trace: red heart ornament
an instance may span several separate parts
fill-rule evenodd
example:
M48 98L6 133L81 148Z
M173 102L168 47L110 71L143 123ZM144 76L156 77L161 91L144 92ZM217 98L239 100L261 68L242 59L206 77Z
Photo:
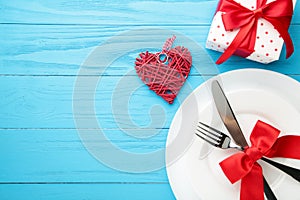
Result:
M187 48L180 46L176 46L175 48L171 48L172 45L175 39L174 35L173 37L168 39L164 45L162 52L154 53L149 53L148 51L139 54L139 58L136 58L135 66L136 72L143 82L148 86L150 90L153 90L156 94L160 96L170 104L172 104L177 95L187 78L189 74L192 63L192 58L191 54Z

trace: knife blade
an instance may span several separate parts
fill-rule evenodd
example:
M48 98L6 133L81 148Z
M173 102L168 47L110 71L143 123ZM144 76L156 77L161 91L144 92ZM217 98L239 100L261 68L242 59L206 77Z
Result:
M227 98L222 88L217 80L213 80L212 83L212 93L215 104L217 108L217 110L222 120L228 131L231 135L236 144L240 145L240 146L244 147L248 146L248 144L244 136L236 118L231 107Z
M213 99L214 99L217 110L223 122L236 144L241 145L239 146L244 147L248 146L248 144L240 127L227 98L222 88L217 80L213 80L212 83L212 91ZM268 200L277 200L277 199L274 193L270 187L264 176L263 177L264 191L266 196Z
M248 144L244 136L236 118L228 100L220 84L217 80L213 80L212 83L212 92L213 98L219 114L223 122L236 144L240 145L240 146L244 147L248 146ZM300 169L299 169L282 164L266 158L264 156L260 159L266 162L284 172L299 182L300 182Z

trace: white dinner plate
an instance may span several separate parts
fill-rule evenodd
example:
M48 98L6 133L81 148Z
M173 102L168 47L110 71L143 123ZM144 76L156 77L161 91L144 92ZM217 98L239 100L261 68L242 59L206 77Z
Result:
M230 200L239 199L240 181L234 184L230 183L223 173L218 163L237 151L235 150L223 150L212 147L204 142L194 134L197 122L201 121L213 126L216 128L228 133L221 120L216 110L210 90L212 80L217 79L220 81L239 122L242 130L248 140L252 129L257 121L261 120L270 124L281 130L280 135L292 134L295 135L300 135L300 83L293 79L281 74L267 70L255 69L242 69L221 74L205 82L193 91L182 104L175 116L172 122L167 139L166 150L166 162L168 178L173 191L177 199L182 200L192 200L196 199L207 200ZM259 162L263 168L264 175L279 200L284 199L295 200L300 200L300 184L296 181L282 172L271 166L259 160ZM292 159L274 158L275 160L300 169L300 161Z

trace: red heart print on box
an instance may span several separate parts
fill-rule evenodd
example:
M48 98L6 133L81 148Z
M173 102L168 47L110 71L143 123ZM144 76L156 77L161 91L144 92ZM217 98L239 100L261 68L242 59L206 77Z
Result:
M187 78L189 74L192 63L192 57L190 51L186 48L182 46L177 46L172 48L176 36L171 37L173 38L168 38L165 43L161 52L153 53L149 53L148 51L140 53L136 59L135 66L136 72L142 81L148 86L150 90L153 90L156 94L160 96L170 104L172 104L177 95Z

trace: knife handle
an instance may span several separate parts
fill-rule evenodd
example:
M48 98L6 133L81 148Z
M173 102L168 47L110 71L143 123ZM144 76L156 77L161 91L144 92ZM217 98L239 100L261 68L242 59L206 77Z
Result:
M269 185L264 176L263 178L264 188L264 192L267 198L267 200L277 200L276 196L275 195Z
M292 167L288 166L282 164L266 158L264 157L263 157L260 159L270 164L284 172L299 182L300 182L300 170Z

